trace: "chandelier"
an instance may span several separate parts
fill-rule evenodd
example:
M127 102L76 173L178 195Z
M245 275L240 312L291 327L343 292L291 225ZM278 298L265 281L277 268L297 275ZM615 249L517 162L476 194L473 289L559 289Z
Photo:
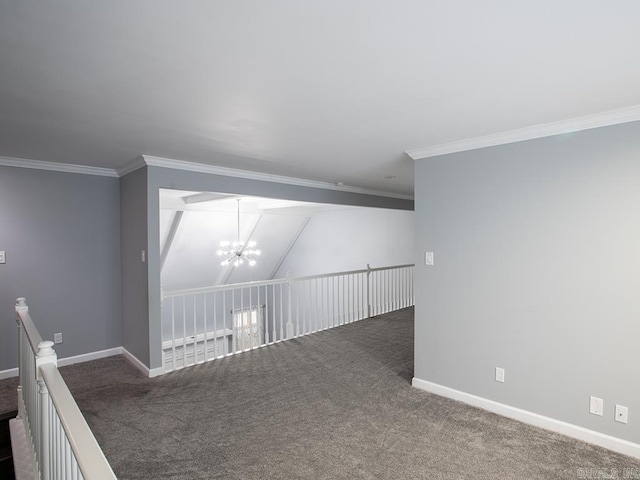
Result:
M261 254L260 250L255 249L256 243L255 241L242 242L240 239L240 199L237 199L237 240L232 242L226 241L220 241L220 248L217 252L217 256L226 256L227 258L221 262L221 266L226 266L230 264L237 267L247 262L250 266L254 266L256 262L255 258Z

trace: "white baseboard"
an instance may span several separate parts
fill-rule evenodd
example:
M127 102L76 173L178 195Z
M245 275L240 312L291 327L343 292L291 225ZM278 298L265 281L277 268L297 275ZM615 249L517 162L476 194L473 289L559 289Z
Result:
M417 388L438 395L456 400L513 419L590 443L627 455L640 458L640 444L635 443L591 430L565 422L494 401L414 377L411 384Z
M152 378L161 375L165 373L164 368L165 367L161 367L150 369L141 361L130 352L126 348L122 347L122 355L131 363L143 373L146 377Z
M157 377L166 373L164 367L158 367L149 370L149 378Z
M64 358L59 358L57 364L60 367L66 366L112 356L118 355L122 353L122 347L116 347L108 349ZM18 376L18 368L9 369L0 371L0 380Z
M10 368L12 369L8 369L0 371L0 380L19 376L18 375L18 368Z
M68 357L58 359L58 366L62 367L70 365L122 354L125 358L143 373L150 378L158 376L165 373L164 367L150 369L136 357L123 347L115 347L109 349ZM0 371L0 380L18 376L18 367Z
M113 348L107 349L99 351L58 359L58 367L62 367L70 365L108 357L118 355L122 353L122 347L115 347Z

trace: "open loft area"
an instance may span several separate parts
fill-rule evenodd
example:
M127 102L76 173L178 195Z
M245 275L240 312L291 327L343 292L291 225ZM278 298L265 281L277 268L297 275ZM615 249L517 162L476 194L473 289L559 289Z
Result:
M51 397L67 394L56 367L122 354L152 386L165 379L178 390L197 369L269 353L328 333L339 336L348 327L359 333L382 324L375 317L415 304L410 364L401 358L402 382L415 398L446 397L579 440L557 450L553 439L521 444L519 462L510 463L511 446L484 450L459 469L456 448L441 451L449 470L434 469L429 449L424 463L407 458L420 476L507 478L548 477L636 477L640 446L640 353L640 62L635 61L640 43L640 1L546 0L535 2L405 1L345 2L142 0L60 2L0 0L0 314L0 378L10 382L20 373L21 419L42 420L41 412L51 408L42 382L51 383ZM506 420L489 414L468 423L469 429L449 440L467 454L487 439L486 433ZM421 432L437 447L449 414L425 404L406 415L432 419ZM380 347L353 333L363 347L356 356L373 372L365 387L386 381L376 373ZM564 460L543 471L528 468L531 450ZM141 405L155 400L146 387L132 387ZM623 455L597 454L581 441L597 445ZM323 471L298 471L291 476L318 478ZM97 400L111 402L114 393L107 386ZM518 423L520 430L541 439L529 426ZM332 368L333 381L340 383L341 368ZM307 383L304 370L291 381ZM329 381L319 391L337 391ZM366 407L355 402L346 414ZM365 462L371 449L353 460ZM336 440L349 436L343 427Z
M413 211L376 208L288 200L242 195L160 189L160 246L162 271L161 284L165 291L283 278L288 274L296 277L362 269L368 267L385 267L412 263L414 245ZM259 252L246 260L234 253L222 254L233 248L233 242L243 242L244 249Z

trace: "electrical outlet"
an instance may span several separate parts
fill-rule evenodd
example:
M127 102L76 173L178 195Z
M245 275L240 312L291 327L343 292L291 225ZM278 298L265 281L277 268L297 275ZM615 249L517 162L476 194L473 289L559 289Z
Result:
M59 344L63 343L63 334L60 332L54 334L54 344Z
M505 379L505 372L504 368L498 367L496 367L495 370L495 380L498 382L504 383Z
M145 250L141 250L141 261L142 263L146 263L146 254Z
M602 416L603 416L603 399L591 396L590 399L590 413L595 415Z
M6 262L6 252L4 251L0 251L0 264L5 264Z
M626 424L628 423L628 408L620 405L616 405L615 410L615 421L618 422Z

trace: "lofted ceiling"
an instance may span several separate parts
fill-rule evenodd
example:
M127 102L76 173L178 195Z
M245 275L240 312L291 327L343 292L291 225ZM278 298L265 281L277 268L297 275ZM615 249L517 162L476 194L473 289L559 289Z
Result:
M160 227L161 251L163 256L161 277L163 288L169 290L272 279L313 214L321 212L355 210L372 210L361 207L354 207L214 193L159 189L160 211ZM219 241L256 241L261 254L255 267L245 265L240 268L220 265L228 256L218 257ZM238 207L240 207L240 216L238 225Z
M567 0L560 2L378 0L305 2L274 0L205 1L129 0L66 2L0 0L0 156L119 169L141 154L408 194L413 192L413 161L403 152L639 105L640 63L636 61L640 38L640 1Z

